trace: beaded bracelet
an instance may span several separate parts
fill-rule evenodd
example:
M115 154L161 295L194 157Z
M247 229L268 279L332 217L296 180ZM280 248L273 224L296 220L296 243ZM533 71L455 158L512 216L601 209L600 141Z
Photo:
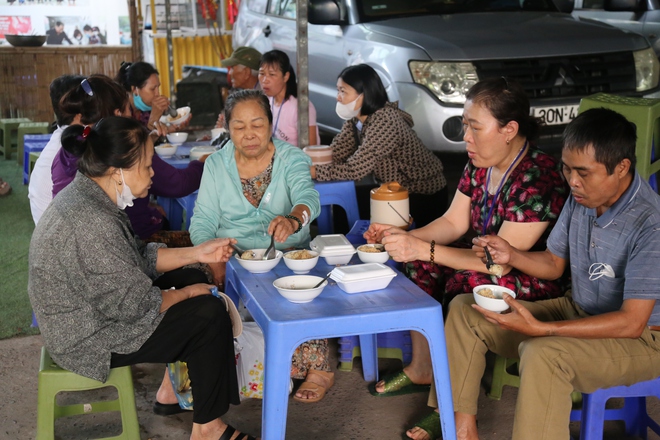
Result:
M432 240L430 246L430 263L433 264L434 262L434 252L435 242L436 241Z
M284 216L286 218L295 220L298 224L298 228L293 232L294 234L298 232L302 229L303 225L301 220L295 216L289 214Z

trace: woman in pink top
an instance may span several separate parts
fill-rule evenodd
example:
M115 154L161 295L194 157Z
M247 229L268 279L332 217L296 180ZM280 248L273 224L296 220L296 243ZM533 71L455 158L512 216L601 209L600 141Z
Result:
M264 93L269 97L273 119L273 137L284 141L301 148L308 145L319 145L320 141L316 121L316 111L311 101L309 103L309 142L298 141L298 120L297 87L295 73L286 54L278 49L264 53L260 61L259 74L259 82Z

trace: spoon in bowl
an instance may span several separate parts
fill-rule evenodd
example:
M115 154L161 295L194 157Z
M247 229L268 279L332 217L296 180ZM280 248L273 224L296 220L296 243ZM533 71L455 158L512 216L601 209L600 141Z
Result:
M322 283L326 281L330 276L332 272L332 271L326 275L319 283L312 287L312 289L314 289L320 287Z

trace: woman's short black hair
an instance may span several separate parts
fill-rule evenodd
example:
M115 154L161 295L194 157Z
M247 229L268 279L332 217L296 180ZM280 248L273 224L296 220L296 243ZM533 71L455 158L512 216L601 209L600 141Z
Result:
M637 138L636 127L622 115L612 110L603 108L593 108L579 114L574 120L569 123L564 132L563 139L563 149L581 152L593 146L595 160L606 167L608 174L612 174L619 163L625 159L629 159L631 164L629 173L633 173L636 165L636 142Z
M115 78L116 81L123 86L126 91L131 92L132 87L143 88L151 75L155 74L158 75L159 73L151 64L144 62L137 62L133 63L127 62L122 62L119 70Z
M297 97L297 87L296 76L293 68L291 65L288 55L282 51L278 50L272 50L263 54L260 61L260 68L263 66L273 66L278 68L284 76L288 72L290 75L286 85L286 90L284 100L287 100L290 96Z
M377 72L371 67L365 64L358 64L360 65L350 66L342 70L338 77L344 82L354 88L358 93L363 95L363 103L360 112L361 115L367 116L382 108L388 100L387 93Z
M49 92L53 109L56 117L56 121L58 126L70 125L75 117L75 114L64 113L60 107L60 101L65 94L76 87L79 87L81 82L86 77L79 75L64 74L54 79L49 86Z
M488 78L480 81L471 87L466 95L466 99L476 104L483 105L498 122L502 128L511 121L517 122L519 127L518 132L530 142L535 141L538 136L540 128L540 120L530 115L530 105L528 97L522 85L515 80L504 77Z
M224 111L225 119L225 126L227 129L232 117L232 113L236 105L243 102L254 101L258 103L266 115L269 123L272 127L273 117L268 98L262 91L251 89L242 89L234 92L229 95L225 103Z
M130 168L140 161L144 155L144 148L149 138L149 134L146 128L136 119L112 116L103 119L93 126L81 125L71 125L63 132L61 140L64 149L79 158L77 165L79 171L89 177L103 177L111 167L118 168ZM85 136L85 130L89 131Z
M78 85L70 90L63 96L59 102L59 108L62 114L66 116L70 123L77 114L81 114L81 123L86 124L91 124L95 123L101 119L115 115L115 110L123 111L129 104L128 96L125 90L117 83L107 76L99 74L89 76L86 80L87 84L84 86L81 80ZM92 93L90 96L88 89Z

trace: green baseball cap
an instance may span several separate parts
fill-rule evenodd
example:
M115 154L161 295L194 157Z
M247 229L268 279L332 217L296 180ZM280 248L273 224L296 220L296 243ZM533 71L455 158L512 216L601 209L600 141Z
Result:
M262 54L258 51L250 47L243 46L236 48L229 58L221 60L221 65L224 67L230 67L238 65L243 65L254 70L259 70L260 61Z

